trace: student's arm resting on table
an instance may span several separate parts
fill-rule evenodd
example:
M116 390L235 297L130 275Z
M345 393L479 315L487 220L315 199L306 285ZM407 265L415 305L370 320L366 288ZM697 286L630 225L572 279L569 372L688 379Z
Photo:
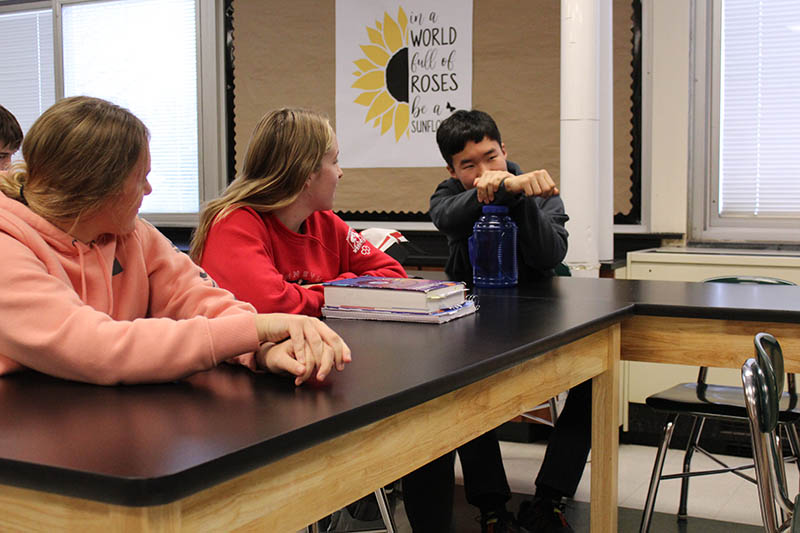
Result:
M317 380L323 380L334 366L340 372L351 359L349 349L328 326L317 320L296 315L319 315L323 297L321 286L306 288L285 281L264 244L269 240L264 224L258 215L251 211L239 210L229 216L236 217L234 223L223 222L213 227L203 254L202 263L212 277L239 298L253 303L258 311L269 313L273 324L280 318L290 324L294 322L303 324L307 331L303 334L298 330L292 334L292 339L313 339L304 343L295 341L291 350L286 350L281 346L259 352L258 367L273 368L266 358L270 354L280 355L285 363L284 369L295 375L297 384L305 382L313 373ZM291 369L300 368L284 358L288 353L304 366L299 374ZM280 335L265 337L271 341L276 342L282 339Z
M128 320L115 320L111 316L84 303L70 284L50 273L33 251L9 235L0 232L0 254L3 258L4 274L4 288L0 295L0 354L22 365L57 377L102 384L170 381L210 368L225 359L259 349L259 337L253 313L244 309L232 310L216 318L197 316L183 320L168 318L139 318ZM5 364L5 370L13 370L13 365Z
M295 384L299 385L307 380L313 375L319 381L323 381L333 367L340 371L344 370L344 365L351 362L351 353L349 348L340 337L324 323L314 318L298 315L278 313L257 316L257 325L260 338L272 341L262 346L256 356L258 366L274 372L276 369L288 371L295 376ZM288 334L291 339L281 342L276 342Z

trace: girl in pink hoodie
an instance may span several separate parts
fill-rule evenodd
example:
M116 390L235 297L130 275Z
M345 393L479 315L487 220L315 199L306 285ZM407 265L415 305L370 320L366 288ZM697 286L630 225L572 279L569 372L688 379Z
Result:
M59 377L101 384L171 381L234 359L254 370L292 373L298 385L316 372L316 379L324 379L334 366L340 371L350 359L349 349L337 334L317 319L285 314L256 314L252 306L234 299L148 223L136 217L144 195L152 191L147 179L150 168L149 133L141 121L125 109L96 98L74 97L61 100L40 116L22 142L23 163L0 175L0 264L4 279L0 297L0 375L27 367Z

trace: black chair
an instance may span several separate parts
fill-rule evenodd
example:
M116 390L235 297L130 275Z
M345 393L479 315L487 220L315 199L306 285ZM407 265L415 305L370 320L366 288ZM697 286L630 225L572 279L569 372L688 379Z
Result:
M749 419L755 462L755 467L763 525L768 533L774 533L786 531L800 531L800 518L795 511L800 501L800 493L792 500L789 495L781 444L778 428L781 417L779 402L783 392L783 355L779 344L771 334L760 333L755 336L756 357L747 360L743 365L741 374L746 405ZM781 520L776 513L776 502L781 511Z
M648 397L645 403L656 411L667 413L668 417L664 426L653 469L640 527L640 533L648 532L660 481L670 479L681 479L681 491L677 518L684 521L687 517L687 507L689 479L694 476L724 473L732 473L756 484L755 478L742 471L753 468L753 464L731 467L700 446L699 442L705 419L748 421L748 417L741 387L716 385L707 382L708 367L700 367L697 380L693 383L683 383ZM677 421L680 415L691 417L692 423L681 473L662 474L667 450ZM787 433L792 453L792 458L796 463L800 441L794 422L800 411L796 409L797 400L795 376L789 373L787 391L781 398L781 424ZM705 280L705 282L765 284L772 285L796 285L791 282L775 278L746 276L727 276ZM691 471L691 461L695 452L699 452L718 464L721 468L711 470Z

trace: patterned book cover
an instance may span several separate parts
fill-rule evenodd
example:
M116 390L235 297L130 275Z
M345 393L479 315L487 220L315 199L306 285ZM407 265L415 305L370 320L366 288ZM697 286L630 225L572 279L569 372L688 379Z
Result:
M322 315L327 318L391 321L431 323L440 324L475 313L479 306L472 300L467 300L461 304L455 307L427 313L421 312L396 311L353 308L343 308L326 306L322 306Z
M441 289L445 289L449 287L463 288L464 284L460 282L413 278L403 278L381 277L363 276L354 278L338 280L324 283L324 286L365 288L372 289L384 289L401 290L421 292L428 292Z

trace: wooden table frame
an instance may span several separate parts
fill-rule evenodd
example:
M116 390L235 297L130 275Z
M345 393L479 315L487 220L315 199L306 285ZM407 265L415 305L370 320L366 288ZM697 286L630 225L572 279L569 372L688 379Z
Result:
M166 505L147 507L126 507L4 485L0 485L0 524L4 530L31 530L31 524L43 531L63 530L106 531L296 531L426 463L586 379L593 378L592 532L615 532L617 521L617 477L618 403L620 325L616 324L450 393L292 455L228 481Z
M746 359L754 355L754 335L759 332L769 332L779 339L785 355L785 368L787 372L800 372L800 359L791 355L800 353L800 327L796 324L780 322L764 322L702 318L692 318L636 315L624 319L621 324L621 360L730 368L741 368Z

